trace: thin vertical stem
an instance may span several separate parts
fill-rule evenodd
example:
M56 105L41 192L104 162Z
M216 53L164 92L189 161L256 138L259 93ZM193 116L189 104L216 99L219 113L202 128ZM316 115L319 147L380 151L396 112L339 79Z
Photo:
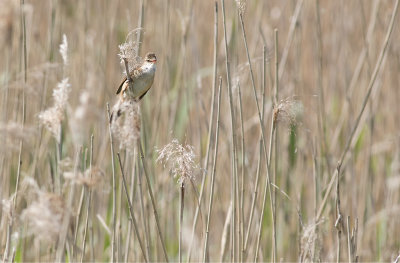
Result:
M112 213L113 217L112 222L113 222L112 231L112 240L111 253L111 257L110 255L111 262L114 262L115 258L115 242L116 222L116 185L115 170L113 144L113 139L111 126L111 122L109 122L109 127L110 147L111 151L112 171L112 184L113 198ZM110 112L109 103L107 103L107 106L108 120L111 120L111 116Z
M62 221L61 230L59 235L59 239L58 246L56 252L56 262L60 262L63 261L67 236L70 220L70 211L72 210L73 202L75 194L75 190L76 186L73 182L70 187L70 190L67 203L66 210L64 217ZM74 168L74 175L76 178L78 170L78 165L80 149L76 151L76 154Z
M367 71L370 75L370 67L368 51L373 35L373 31L375 27L377 19L379 8L380 0L375 0L371 8L371 12L370 16L371 18L369 23L363 48L359 55L349 86L346 92L349 99L346 99L341 112L341 116L338 118L339 120L332 137L331 142L332 145L336 145L340 133L341 133L344 122L348 115L349 103L350 102L359 77L365 61L367 61L367 66L368 64Z
M184 183L182 182L180 186L180 201L179 224L179 263L182 263L182 233L183 221L184 203Z
M356 218L354 230L354 233L352 237L354 243L353 244L352 249L353 247L352 253L353 251L353 258L354 262L358 263L357 246L358 229L358 218Z
M206 227L205 240L204 250L203 257L203 262L207 262L208 244L208 240L210 224L212 209L214 195L215 177L216 168L218 152L219 131L220 117L220 111L221 93L222 79L220 76L219 81L218 95L217 116L216 127L215 138L214 155L212 172L211 177L211 181L210 200L207 219Z
M262 143L266 161L267 160L270 160L271 155L272 141L270 144L270 150L269 155L267 155L266 146L266 142L264 133L263 120L260 109L258 101L257 92L255 87L255 83L250 56L248 48L246 35L243 18L242 13L239 13L239 16L241 24L243 38L247 57L250 71L251 81L252 81L253 93L257 108L260 126L262 138ZM275 227L275 220L274 211L272 203L271 189L270 184L270 161L267 161L267 166L266 173L267 171L266 182L266 189L269 193L271 202L270 205L271 205L272 217L273 227ZM256 249L256 254L255 261L258 255L259 244ZM274 124L271 127L271 137L274 129ZM264 203L266 198L266 191L264 194ZM261 223L260 227L259 236L261 233ZM263 208L264 211L264 205Z
M265 94L266 86L266 70L267 52L267 47L265 46L263 46L263 70L262 74L263 78L262 85L262 103L261 120L262 124L264 125L265 106L266 92ZM272 87L272 84L271 85Z
M20 1L21 16L22 30L23 52L24 75L24 83L22 91L22 129L25 125L26 113L25 89L25 88L27 81L27 59L26 36L26 28L25 15L24 6L25 8L24 0ZM23 144L23 140L21 139L19 147L18 162L17 175L15 193L15 197L13 202L13 206L15 210L17 202L18 193L20 177L21 173L22 158ZM7 253L8 255L8 250Z
M262 151L263 151L262 146L262 139L260 139L259 146L259 153L258 160L256 177L256 181L254 186L253 195L251 206L249 219L247 227L246 235L244 243L243 248L244 259L246 259L247 247L249 236L254 214L256 199L257 201L258 191L257 191L259 184L259 179L261 171L261 167ZM262 100L262 113L261 111L262 123L264 124L265 101L265 97L266 75L266 57L267 49L265 45L263 48L263 79Z
M268 160L266 150L265 138L264 133L263 120L258 100L253 71L249 52L247 42L246 34L244 24L243 17L241 13L239 13L240 23L241 21L242 34L245 46L246 53L249 66L250 74L252 83L253 93L256 104L259 120L260 127L263 141L263 148L266 160ZM267 178L269 182L269 173L267 173Z
M138 173L136 172L137 160L136 155L137 157L137 151L138 150L134 149L131 176L131 182L130 190L129 194L131 199L130 198L131 203L133 203L134 191L135 181L135 177ZM132 221L130 221L128 225L128 230L126 234L125 254L123 255L125 256L124 261L125 263L128 262L130 249L130 245L132 228ZM149 255L146 250L146 256L150 262L151 261ZM139 182L139 186L140 188L140 184ZM140 195L141 197L141 192ZM145 238L146 240L146 235Z
M225 8L224 4L224 0L221 0L222 14L223 19L224 37L225 49L226 63L227 83L229 100L231 119L231 128L232 136L231 140L232 146L231 144L232 154L232 168L231 191L232 219L231 230L231 234L232 262L236 261L235 246L236 213L235 194L235 182L237 175L236 176L237 168L237 163L236 140L236 131L234 121L235 119L233 105L233 99L231 83L229 60L228 47L227 41L226 26Z
M147 257L151 262L150 253L150 246L149 241L150 243L150 237L148 227L148 223L146 219L145 221L146 216L145 215L143 198L142 187L142 175L139 168L138 167L138 171L137 175L139 184L138 183L139 193L140 204L141 210L141 214L143 227L145 234L145 240Z
M287 60L291 44L293 42L294 34L297 24L299 18L300 12L302 8L304 0L298 0L291 20L288 32L287 40L285 46L283 50L282 56L281 58L278 73L279 71L279 80L282 78L285 67Z
M214 25L214 59L213 66L214 64L213 81L212 93L211 106L211 110L209 120L208 141L206 154L204 162L204 173L202 179L200 192L198 205L196 209L192 231L191 239L188 252L187 262L190 262L191 256L192 247L194 238L194 234L198 218L199 210L201 206L202 198L203 196L205 183L207 175L207 170L209 158L209 155L211 147L211 137L214 123L213 120L215 104L214 102L216 94L217 70L217 62L218 28L218 3L216 0L215 4Z
M352 251L351 247L352 245L351 241L350 224L350 216L347 216L347 233L348 249L348 257L349 263L353 262L352 261Z
M23 94L22 101L23 99L22 106L22 119L23 125L25 124L26 112L26 104L25 91L27 80L27 58L26 31L25 11L23 9L22 11L22 21L23 37L24 65L24 81ZM25 0L21 0L21 9L25 7Z
M141 251L145 261L146 262L148 261L146 255L143 243L140 237L139 233L136 219L134 215L131 201L129 195L126 183L126 181L125 177L121 160L120 155L118 152L117 155L120 167L122 179L123 179L123 185L126 195L127 200L128 202L129 210L132 222L133 222L135 233L137 237L140 247Z
M144 20L144 0L140 0L140 8L138 20L138 28L136 44L137 46L137 54L140 55L142 40L143 36L142 32Z
M339 176L337 177L336 192L336 219L335 225L337 232L337 263L341 262L340 261L341 249L341 238L343 221L342 216L340 209L340 185ZM337 169L337 173L340 174L340 167L338 164Z
M362 107L357 117L355 124L352 129L350 135L347 140L346 145L339 160L338 165L342 165L345 158L349 150L354 137L356 131L360 123L361 118L363 114L368 101L375 83L378 74L381 68L382 62L384 57L385 57L393 29L394 23L397 13L399 4L399 0L396 0L393 10L391 18L384 41L378 58L372 75L370 81L368 85L367 93L364 98L363 102ZM336 169L333 175L325 193L323 200L318 211L316 220L317 222L320 218L327 202L327 200L332 190L336 177L338 176L337 169Z
M81 191L81 195L79 201L78 209L77 210L78 212L75 219L75 227L73 245L71 249L72 249L72 257L76 262L77 260L75 256L76 256L77 241L79 225L82 214L83 203L84 203L86 192L87 191L86 187L82 187ZM85 150L83 158L83 171L87 170L86 169L87 153L87 148L85 148Z
M160 241L162 246L165 259L168 263L168 258L165 246L164 241L161 230L157 208L155 202L153 193L150 180L148 174L148 170L147 165L144 159L144 155L143 151L142 146L139 140L138 139L137 145L138 143L140 157L142 162L144 172L146 180L148 186L148 190L150 197L156 222L157 229Z
M274 102L276 106L278 104L279 88L279 79L278 75L279 75L278 69L279 71L278 53L278 31L275 27L274 34L274 45L275 63L275 85Z
M27 81L27 58L26 37L26 32L25 11L24 12L25 5L24 0L20 1L21 23L22 28L23 54L24 76L24 83L22 91L22 127L24 126L25 122L25 116L26 108L25 110L26 105L25 98L25 88ZM14 199L14 208L17 202L19 184L21 171L21 165L22 163L21 158L23 147L23 140L21 140L20 143L19 151L17 176L16 185L16 189L15 191L16 195Z
M275 72L275 90L274 99L275 107L277 107L279 99L279 79L278 44L278 30L276 29L274 30L275 36ZM276 190L274 186L273 191L273 218L274 216L273 223L273 250L272 261L276 263L277 253L277 248L276 221ZM276 186L277 181L278 165L278 134L279 134L277 130L278 128L277 124L274 120L275 136L275 163L273 177L273 182Z
M259 221L259 228L258 232L256 249L255 253L254 262L258 262L258 255L261 241L261 237L262 223L264 215L265 208L267 196L267 192L269 192L269 196L271 201L270 203L271 207L273 222L273 230L275 226L273 211L274 213L272 199L271 183L270 183L267 178L264 188L263 200L261 213ZM274 116L272 116L272 120L270 134L269 149L268 154L269 158L271 158L272 153L273 141L274 134L275 130L275 125ZM268 159L267 160L267 175L269 172L271 159Z
M6 243L5 249L3 255L3 261L1 262L6 262L8 260L8 256L10 248L11 240L12 225L11 221L7 226L7 230Z
M88 228L90 213L91 205L92 189L89 189L88 197L87 202L87 209L85 225L84 232L83 240L82 253L80 262L83 262L84 257L85 253L86 245L86 241ZM89 174L91 180L92 178L92 173L93 153L93 141L94 137L92 133L91 138L91 144L90 155Z
M317 213L318 202L319 196L319 192L318 167L315 144L316 143L312 142L312 150L313 166L314 196L314 217L316 217ZM316 254L317 244L313 244L312 249L312 259L314 262L318 260L315 256ZM318 234L318 229L317 220L313 223L316 224L314 231L314 235L317 236ZM300 245L299 248L299 252L301 248L301 246ZM301 230L301 224L299 227L300 227Z
M240 115L241 137L241 150L242 154L241 159L242 159L241 170L241 185L240 206L239 228L240 248L240 262L243 262L244 252L244 206L245 184L245 142L244 133L243 114L242 99L241 92L241 88L238 80L238 88L239 110Z
M315 26L316 24L317 54L317 75L316 73L317 78L318 96L318 117L317 121L319 130L321 135L321 154L324 156L328 171L330 171L331 168L329 160L328 151L328 147L326 137L327 137L326 132L326 121L325 104L323 84L323 60L322 39L322 35L320 17L319 0L315 0L316 17L316 21Z
M78 211L75 220L75 226L74 235L74 239L73 243L74 245L72 248L72 258L76 259L75 258L76 251L75 247L77 243L78 232L79 226L79 222L82 214L82 210L85 194L85 189L86 188L82 187L81 192L79 203L77 211Z
M251 206L250 213L247 226L246 236L244 244L244 251L243 253L246 257L247 251L247 247L250 234L251 227L254 215L255 208L256 202L258 196L258 192L259 180L261 172L262 154L263 153L262 146L262 139L260 139L259 142L259 153L257 166L256 179L254 186L253 192L253 196Z

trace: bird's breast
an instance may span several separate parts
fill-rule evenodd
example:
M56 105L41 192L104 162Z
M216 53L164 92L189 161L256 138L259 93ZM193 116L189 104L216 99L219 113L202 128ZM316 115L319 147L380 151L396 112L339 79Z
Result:
M135 71L132 77L133 81L132 85L134 89L130 90L128 81L125 81L124 86L126 86L127 87L122 89L126 92L123 92L123 97L125 97L135 99L143 95L146 91L150 89L152 85L154 80L155 72L156 68L154 64L146 63L139 69Z
M140 96L148 90L151 86L153 84L155 72L155 69L148 69L142 71L144 72L133 81L133 95L134 97L138 97Z

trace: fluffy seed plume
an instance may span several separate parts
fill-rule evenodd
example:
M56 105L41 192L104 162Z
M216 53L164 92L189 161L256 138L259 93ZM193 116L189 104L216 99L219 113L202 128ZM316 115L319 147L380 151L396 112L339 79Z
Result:
M177 139L173 139L170 143L166 145L161 149L156 150L158 154L157 162L161 162L164 166L168 166L169 170L173 174L174 178L178 178L178 183L182 185L187 180L194 180L195 178L194 171L199 167L195 162L195 155L193 151L194 147L190 145L181 145Z
M39 119L42 125L43 125L51 132L58 142L60 142L61 127L61 123L64 118L64 111L66 107L68 101L68 97L70 92L70 85L67 78L64 78L59 84L58 82L57 88L53 90L53 95L54 103L53 107L47 109L39 114Z
M29 230L31 234L35 235L38 239L46 241L52 242L56 241L58 237L61 230L62 222L65 206L63 199L59 196L55 194L51 193L44 193L40 192L38 200L33 201L22 213L21 218L27 221Z
M63 173L64 178L70 180L74 183L78 184L79 185L83 185L89 188L93 188L99 185L100 185L104 178L104 173L100 168L94 167L92 169L88 169L83 173L67 172Z
M56 107L64 109L65 108L67 104L68 98L70 91L70 87L69 80L68 78L64 78L59 84L58 82L57 88L53 90L53 96L55 103L55 105Z
M140 131L141 127L140 122L141 118L140 107L138 103L132 100L129 101L119 102L114 106L113 110L113 114L114 114L111 128L114 135L119 140L121 149L126 149L131 153L134 151L137 139L140 137ZM124 116L118 116L122 114Z
M61 230L64 213L66 208L65 203L61 196L40 190L34 178L26 177L22 183L22 189L29 206L21 212L21 219L27 222L28 230L28 234L33 235L40 240L50 242L56 242ZM33 201L29 203L32 199Z
M286 123L291 125L296 124L297 124L303 113L303 104L299 101L295 100L285 99L286 100L281 100L274 108L273 118L275 123L277 122L281 122Z
M123 66L124 70L125 68L124 64L124 60L127 60L129 69L129 71L131 71L141 64L142 59L138 56L136 48L136 44L134 41L130 41L124 43L120 45L119 46L120 51L118 55L120 59L120 62ZM125 69L124 74L126 74Z
M59 51L62 57L64 65L67 65L68 63L68 45L67 38L65 34L63 34L63 37L62 42L59 47Z
M303 227L302 231L301 242L301 246L300 257L302 262L311 262L318 261L319 257L320 248L319 245L319 241L320 237L319 237L317 229L316 229L318 225L322 223L322 220L321 222L315 223L311 223Z
M32 139L36 134L35 129L26 125L21 125L20 123L9 121L11 122L4 123L0 122L0 138L3 138L4 140L2 143L2 149L0 149L0 152L6 153L10 153L10 150L16 150L19 148L17 147L18 143L16 142L23 140L25 144L30 145Z
M15 194L14 194L8 199L3 199L0 204L1 209L3 213L8 219L10 222L13 218L14 214L13 203L15 198Z
M236 0L236 2L239 13L243 15L246 9L246 1L244 0Z

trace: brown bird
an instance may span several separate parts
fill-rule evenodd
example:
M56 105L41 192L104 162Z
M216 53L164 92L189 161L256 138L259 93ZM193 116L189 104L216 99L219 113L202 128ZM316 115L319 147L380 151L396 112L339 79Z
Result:
M120 107L124 102L129 101L133 101L138 102L144 97L151 87L153 83L156 69L156 65L157 59L155 53L147 53L143 62L143 63L131 71L129 74L132 80L132 90L130 87L127 77L124 78L115 94L119 94L119 100L115 106L113 110L117 112L116 116L112 113L110 118L110 122L114 121L113 120L113 115L116 118L120 116L122 112Z
M132 79L132 90L130 89L129 82L126 76L123 80L119 86L118 90L117 90L116 94L120 94L120 97L123 102L126 99L132 99L136 101L140 101L145 95L151 87L153 83L156 69L156 65L157 59L154 53L147 53L145 57L144 62L129 73Z

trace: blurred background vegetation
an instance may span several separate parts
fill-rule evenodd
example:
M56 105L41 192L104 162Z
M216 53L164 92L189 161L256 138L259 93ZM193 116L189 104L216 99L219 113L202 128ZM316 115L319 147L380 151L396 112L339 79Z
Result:
M143 255L132 227L116 153L120 151L141 239L146 239L148 260L165 261L158 232L142 164L138 155L119 148L117 137L114 143L114 165L112 161L106 103L115 104L115 93L124 75L118 56L118 45L124 43L129 32L142 25L139 56L151 51L157 55L157 70L153 86L141 102L141 141L167 254L170 261L178 261L179 206L180 190L176 180L157 160L157 151L175 138L183 144L192 145L198 167L193 185L186 184L181 250L184 260L201 261L203 256L217 121L217 98L213 99L214 67L214 1L146 0L87 0L83 1L61 0L0 0L0 200L0 254L2 260L31 261L53 261L60 250L61 237L35 233L24 214L33 202L40 202L42 196L56 195L60 203L51 203L49 211L59 215L60 229L65 218L71 217L66 235L65 258L70 261L144 261ZM392 15L397 13L397 0L320 1L316 0L253 0L238 2L225 0L225 9L232 103L230 107L225 63L226 59L221 2L218 1L217 75L222 77L218 148L215 178L215 191L209 233L207 261L253 261L257 248L258 232L261 226L258 261L273 261L274 245L273 226L269 195L263 208L263 197L267 173L262 147L259 121L239 15L242 12L258 101L265 106L264 130L267 148L270 140L271 119L278 105L292 107L284 111L291 118L278 121L270 165L271 189L275 194L276 242L276 261L332 261L336 260L363 261L394 261L400 251L400 28L396 18L387 49L383 50ZM39 122L38 115L53 104L53 90L61 80L68 77L71 91L64 112L60 142ZM84 176L90 164L97 169L101 183L89 184L67 179L69 174ZM275 104L275 29L278 29L279 94ZM203 176L206 176L201 208L193 237L192 230ZM64 64L58 48L66 34L68 63ZM237 180L233 203L231 186L234 175ZM210 154L206 161L210 123L211 127ZM115 174L116 193L112 186L113 165ZM236 134L236 142L232 142L232 126ZM248 231L247 248L242 248ZM234 146L237 154L237 163L233 157ZM90 148L93 133L93 156ZM249 228L250 214L254 217ZM360 114L367 97L365 110ZM343 155L341 166L336 168ZM213 105L215 109L210 122Z

